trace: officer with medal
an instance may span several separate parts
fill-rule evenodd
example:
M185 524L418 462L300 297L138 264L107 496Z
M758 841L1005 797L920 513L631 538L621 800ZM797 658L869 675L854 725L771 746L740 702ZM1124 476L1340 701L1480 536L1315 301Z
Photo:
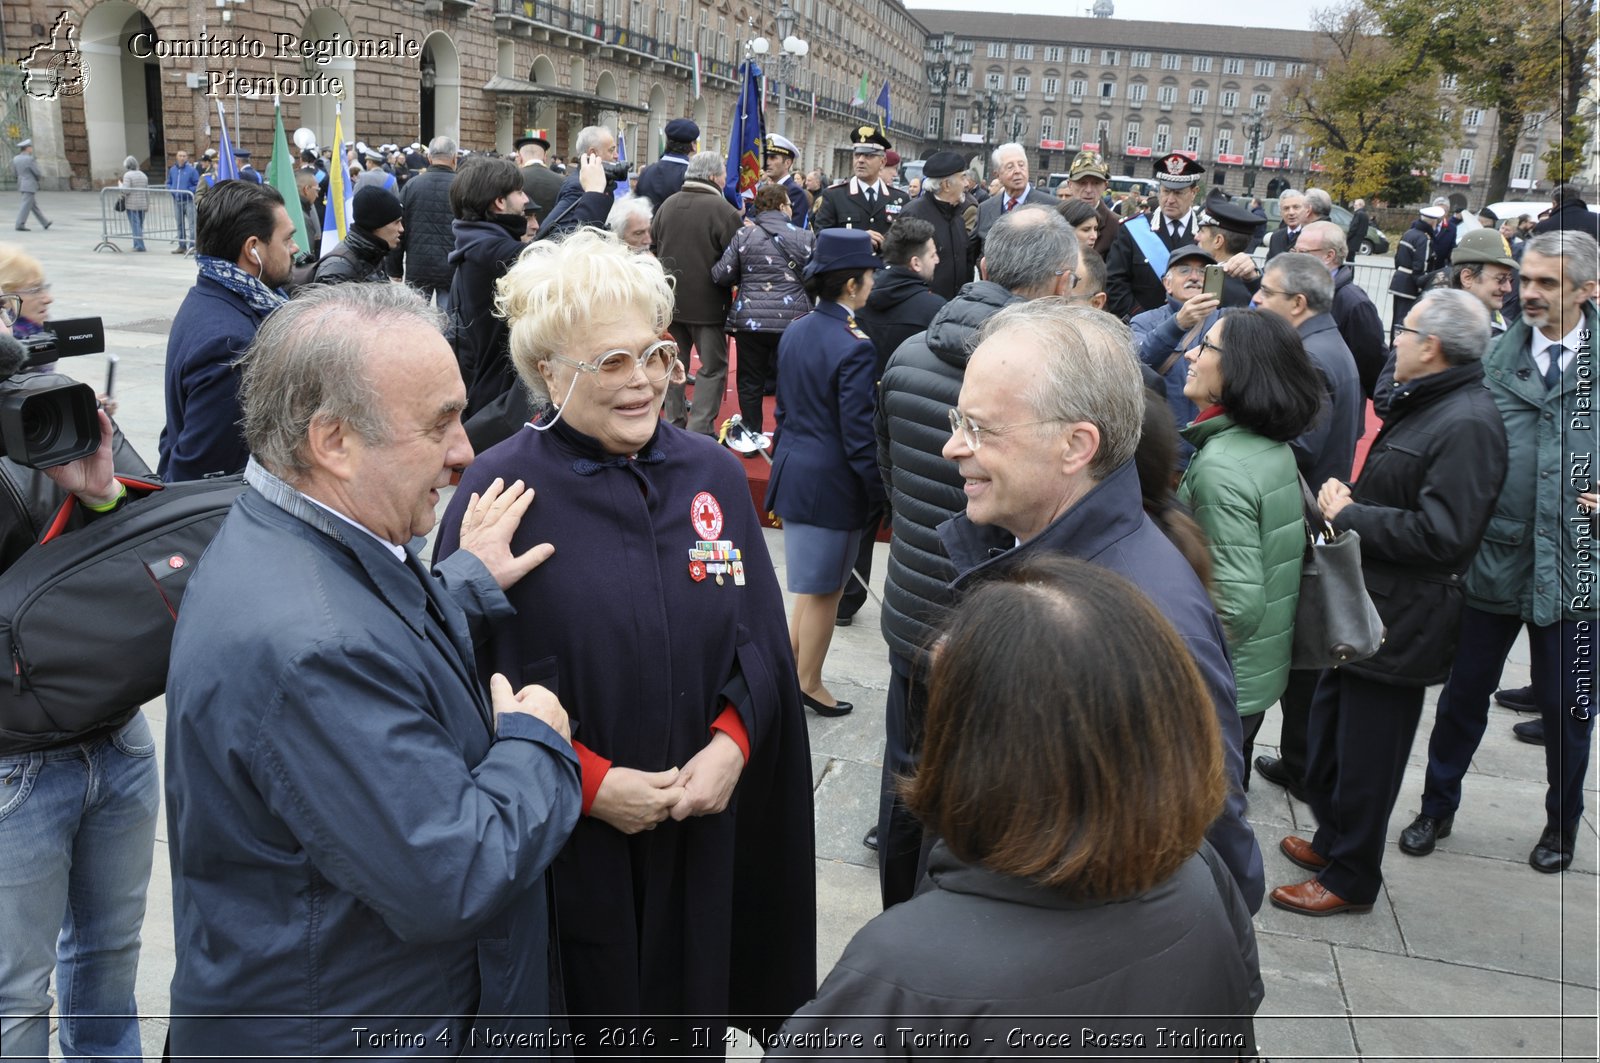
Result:
M765 175L768 182L781 186L788 195L792 211L791 223L798 228L808 227L812 205L811 197L794 175L793 171L798 161L798 149L792 141L780 134L769 134L766 143Z
M1156 160L1153 174L1160 188L1158 211L1153 222L1137 215L1124 223L1107 257L1107 311L1125 320L1135 314L1164 305L1167 297L1161 279L1165 272L1170 251L1196 243L1197 226L1196 193L1205 169L1183 154L1175 152Z
M852 131L854 175L848 180L835 183L823 191L817 200L812 218L813 227L819 232L834 228L848 228L868 231L874 252L880 246L883 238L908 201L907 193L884 182L880 177L885 164L885 153L892 145L875 126L863 125Z

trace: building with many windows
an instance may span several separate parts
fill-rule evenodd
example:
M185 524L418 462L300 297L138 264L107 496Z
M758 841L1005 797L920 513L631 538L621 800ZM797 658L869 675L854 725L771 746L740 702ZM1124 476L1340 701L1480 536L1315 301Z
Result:
M1027 146L1036 175L1063 171L1081 148L1102 149L1114 173L1149 177L1152 160L1173 151L1185 152L1208 168L1208 182L1234 194L1244 190L1247 169L1259 174L1254 190L1261 193L1275 175L1301 188L1315 183L1320 164L1311 156L1305 136L1283 119L1281 109L1288 86L1302 75L1316 53L1320 35L1312 31L1128 21L1107 17L1039 16L987 11L918 11L930 32L925 61L929 69L930 95L925 127L928 139L979 153L1011 139ZM1464 190L1478 204L1473 187L1484 188L1497 133L1494 111L1450 103L1460 113L1459 143L1447 149L1434 176L1438 191ZM1549 190L1539 158L1556 136L1554 121L1528 123L1518 144L1511 188L1533 192ZM1448 100L1455 87L1447 77L1443 86Z
M271 152L274 91L282 98L286 129L309 128L322 145L333 138L336 104L347 141L409 143L448 133L466 148L508 150L524 129L549 128L563 154L581 126L598 123L618 129L629 158L644 163L659 156L665 123L677 115L696 118L705 150L726 151L736 103L738 65L757 36L770 41L768 60L779 54L779 14L792 19L791 36L806 42L805 55L791 61L783 91L784 130L803 150L802 165L838 175L848 169L850 128L879 118L873 103L888 83L892 138L908 159L919 155L927 90L921 52L927 30L896 0L217 0L6 0L0 9L0 152L9 158L18 139L32 137L41 166L57 186L91 187L115 180L129 154L158 175L179 147L195 153L220 144L219 100L236 145L252 151L261 169ZM767 127L779 129L777 63L769 63ZM30 72L47 66L54 72L48 90Z

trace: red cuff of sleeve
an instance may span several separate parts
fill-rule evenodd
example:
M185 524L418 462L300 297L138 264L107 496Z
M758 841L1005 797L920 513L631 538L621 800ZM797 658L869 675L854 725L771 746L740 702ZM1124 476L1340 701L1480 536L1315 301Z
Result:
M750 755L750 744L748 734L741 718L733 705L729 702L718 717L711 725L711 732L722 732L732 739L739 748L745 761L748 762Z
M598 755L579 742L574 742L573 746L579 760L582 794L581 814L588 815L605 775L611 768L612 762Z

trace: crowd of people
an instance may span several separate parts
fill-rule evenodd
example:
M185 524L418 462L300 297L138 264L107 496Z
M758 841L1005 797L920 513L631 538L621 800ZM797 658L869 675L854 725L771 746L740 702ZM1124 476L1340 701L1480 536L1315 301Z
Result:
M1156 161L1154 210L1113 210L1104 159L1082 151L1055 195L1036 186L1021 144L996 148L987 190L962 154L934 152L911 190L881 129L853 131L851 176L830 183L781 135L767 138L763 182L741 197L689 118L672 121L661 158L630 179L607 127L578 130L565 174L543 129L517 140L515 158L463 153L453 140L354 148L349 229L339 244L302 260L292 210L314 222L331 157L308 151L295 204L258 179L196 180L195 276L170 331L157 471L168 481L242 475L245 489L187 587L171 644L164 777L177 949L169 1043L173 1057L334 1055L379 1048L383 1055L722 1055L726 1030L744 1029L780 1057L921 1036L1006 1039L989 1015L1034 1014L1024 1046L1080 1031L1176 1058L1257 1058L1252 1019L1264 996L1251 919L1264 902L1307 917L1371 911L1426 688L1443 683L1418 814L1398 847L1422 857L1451 834L1507 652L1526 628L1534 661L1527 738L1545 745L1549 795L1530 867L1558 874L1574 859L1592 728L1573 652L1592 636L1595 514L1590 383L1599 249L1561 186L1550 222L1520 245L1488 226L1454 237L1447 271L1402 293L1388 340L1324 192L1287 190L1262 264L1250 254L1263 220L1245 202L1198 194L1205 171L1177 152ZM53 970L64 1056L138 1055L133 979L156 816L154 741L137 706L114 706L98 729L54 748L1 747L0 835L52 853L0 902L6 1052L46 1056ZM889 527L881 616L889 673L876 848L882 906L819 985L809 718L850 714L823 678L833 628L850 623L871 583L872 544ZM1297 666L1292 646L1309 541L1357 533L1366 590L1388 633L1375 655L1330 670ZM97 453L42 473L0 460L23 507L0 532L8 565L69 493L95 518L130 504L117 474L145 470L108 408ZM1310 879L1271 884L1246 810L1262 778L1308 801L1318 830L1275 843ZM51 288L37 259L0 246L5 321L19 337L46 327ZM747 440L737 456L718 439L730 374ZM1442 210L1428 205L1404 245L1426 265ZM1278 757L1254 754L1261 723L1276 710L1284 723ZM788 616L762 518L782 526ZM747 475L764 453L772 469L759 511ZM1357 467L1369 400L1383 424Z

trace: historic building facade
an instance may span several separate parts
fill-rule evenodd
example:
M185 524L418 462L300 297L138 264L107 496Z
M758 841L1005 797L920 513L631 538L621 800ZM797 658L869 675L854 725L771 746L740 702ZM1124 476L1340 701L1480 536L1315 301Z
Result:
M1311 157L1305 135L1281 116L1287 89L1317 54L1320 35L1311 31L1158 23L1107 18L926 10L917 14L928 27L930 98L924 126L928 139L979 153L1011 139L1027 146L1037 175L1063 171L1080 147L1101 148L1115 174L1150 177L1152 160L1174 150L1188 153L1208 168L1208 181L1234 194L1244 189L1246 171L1254 168L1258 194L1277 175L1299 188L1315 184L1319 164ZM1481 203L1496 134L1494 111L1456 103L1453 84L1446 78L1446 120L1460 120L1458 141L1447 149L1434 175L1437 192L1465 191L1475 206ZM1554 121L1523 131L1511 176L1513 191L1548 192L1539 158L1554 138Z
M784 99L785 133L803 149L805 166L840 174L848 164L848 130L877 118L872 102L888 82L892 119L889 134L909 159L920 153L927 92L921 52L927 28L892 0L710 0L148 0L7 0L0 8L6 69L0 70L0 153L30 135L42 167L58 186L92 187L116 179L128 154L159 174L178 147L195 154L220 142L219 100L236 146L253 151L260 169L271 152L274 90L282 100L286 129L309 128L322 145L332 138L337 103L346 140L405 143L448 133L467 149L507 151L524 128L548 128L563 155L579 127L600 122L619 130L630 159L647 163L659 154L665 122L679 115L697 119L705 150L726 151L738 94L737 71L752 39L766 37L775 56L780 7L809 51L792 64ZM769 70L766 122L770 132L779 129L776 69Z

